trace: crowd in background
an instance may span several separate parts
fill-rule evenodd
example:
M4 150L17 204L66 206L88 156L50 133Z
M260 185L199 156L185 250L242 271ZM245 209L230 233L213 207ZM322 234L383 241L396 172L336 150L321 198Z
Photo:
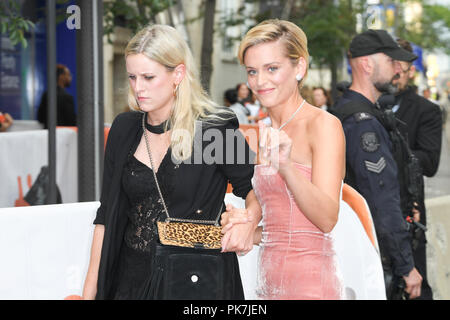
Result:
M260 119L266 124L270 125L270 119L268 116L266 108L262 106L248 87L246 83L238 83L235 88L228 89L224 92L223 101L224 105L231 108L235 112L240 124L256 124ZM319 86L315 87L304 86L302 89L302 95L307 102L326 111L334 104L331 96L331 91ZM426 88L422 90L422 95L440 107L443 114L443 124L445 125L450 104L450 80L447 85L448 89L441 95L438 91L433 98L430 88ZM12 125L13 120L9 114L2 114L0 111L0 133L5 131ZM128 105L124 110L129 111Z
M233 110L237 117L240 124L256 124L260 120L270 125L270 120L268 116L266 108L262 106L248 87L246 83L238 83L235 88L230 88L224 92L224 102L225 106Z
M250 89L248 87L246 83L238 83L235 88L231 88L226 90L223 97L225 106L228 107L234 111L238 119L240 124L256 124L260 119L266 124L270 125L270 119L268 116L266 108L262 106ZM306 101L326 111L332 106L332 101L330 91L322 87L312 87L304 86L301 93Z
M260 119L266 124L270 125L270 119L268 116L266 108L262 106L248 87L246 83L238 83L235 88L228 89L224 92L223 101L224 105L231 108L235 112L240 124L256 124ZM303 86L301 90L301 93L305 100L315 106L327 111L333 106L333 101L330 90L320 86L315 87ZM437 93L433 96L430 89L428 88L423 89L421 93L424 97L440 107L443 115L443 124L445 125L449 107L450 109L450 80L447 84L448 87L444 94ZM416 87L416 91L418 94L418 88Z

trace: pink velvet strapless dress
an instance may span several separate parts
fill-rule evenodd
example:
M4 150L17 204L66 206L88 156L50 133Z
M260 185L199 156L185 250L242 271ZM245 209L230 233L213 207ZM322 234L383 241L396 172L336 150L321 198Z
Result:
M342 299L342 287L338 271L337 261L331 236L322 232L306 218L297 206L291 193L282 178L270 167L257 164L252 182L255 193L261 205L263 214L263 230L259 253L256 295L261 299L309 299ZM311 179L311 168L296 163L295 165L306 178Z

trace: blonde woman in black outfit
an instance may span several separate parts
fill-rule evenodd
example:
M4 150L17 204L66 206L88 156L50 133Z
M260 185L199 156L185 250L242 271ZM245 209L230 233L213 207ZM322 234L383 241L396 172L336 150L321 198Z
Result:
M245 253L252 248L253 234L261 215L259 206L252 190L251 181L253 174L252 153L238 130L238 121L228 109L216 107L201 88L193 58L186 43L173 27L162 25L153 25L143 29L130 41L125 51L126 65L129 81L128 104L134 111L118 115L112 124L106 148L101 203L96 216L90 263L83 291L83 299L244 299L236 252ZM198 220L216 220L225 209L224 198L228 181L232 184L234 194L246 199L247 209L253 217L253 221L224 235L222 250L189 248L161 245L156 222L165 220L167 212L171 217ZM233 139L224 139L231 131Z

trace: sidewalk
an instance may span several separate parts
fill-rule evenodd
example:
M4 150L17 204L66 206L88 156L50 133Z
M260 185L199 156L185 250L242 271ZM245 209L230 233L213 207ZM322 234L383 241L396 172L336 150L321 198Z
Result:
M441 156L438 170L435 176L430 178L425 177L425 199L429 199L438 197L446 195L450 195L450 117L447 117L447 122L445 126L442 138L442 143Z
M431 178L426 178L425 183L425 202L427 210L427 224L428 230L426 234L427 240L427 273L429 282L433 290L433 295L434 299L439 300L450 299L450 284L449 280L450 270L450 247L448 241L450 234L450 217L448 214L450 210L450 119L448 116L447 121L442 138L442 148L440 162L437 174Z

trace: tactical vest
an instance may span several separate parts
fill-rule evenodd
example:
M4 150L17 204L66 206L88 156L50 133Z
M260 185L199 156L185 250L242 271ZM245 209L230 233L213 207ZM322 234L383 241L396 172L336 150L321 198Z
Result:
M392 155L397 165L397 176L400 188L400 196L402 213L406 217L412 215L413 202L417 202L423 189L422 171L417 157L412 153L408 143L406 127L405 129L406 124L395 117L395 115L391 109L382 110L377 102L377 109L359 101L351 101L337 108L333 108L330 112L334 115L343 123L348 117L356 113L367 113L375 117L382 125L388 133L392 144ZM352 186L356 186L355 174L352 168L347 163L345 182Z

